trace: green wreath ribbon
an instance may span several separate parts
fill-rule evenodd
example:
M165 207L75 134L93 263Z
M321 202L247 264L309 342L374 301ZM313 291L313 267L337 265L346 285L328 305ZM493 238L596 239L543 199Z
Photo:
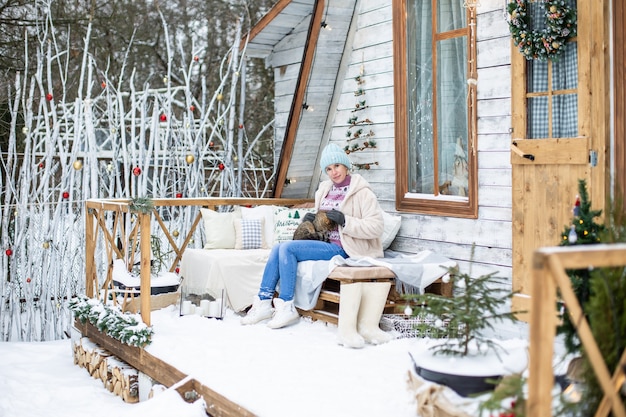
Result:
M515 0L507 4L509 29L514 43L527 60L533 59L542 60L555 60L563 53L565 41L577 35L577 16L576 9L568 7L565 0L543 0L544 14L546 21L545 28L538 30L532 30L529 23L528 8L528 0Z

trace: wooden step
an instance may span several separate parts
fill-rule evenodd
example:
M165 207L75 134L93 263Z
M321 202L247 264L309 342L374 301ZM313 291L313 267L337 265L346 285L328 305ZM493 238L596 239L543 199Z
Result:
M310 317L314 320L320 320L329 323L337 325L338 323L338 315L324 310L313 309L315 310L311 310L305 311L300 309L299 312L302 316Z
M338 304L340 300L340 292L330 291L322 289L318 298L320 300L328 301L331 302L336 303Z

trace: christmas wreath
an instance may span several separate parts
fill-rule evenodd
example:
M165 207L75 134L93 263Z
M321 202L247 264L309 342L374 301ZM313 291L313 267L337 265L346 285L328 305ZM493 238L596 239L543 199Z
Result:
M544 10L545 22L544 28L539 30L532 30L529 23L528 6L529 0L514 0L508 4L507 9L509 16L508 24L514 42L518 49L528 60L533 59L544 60L549 59L554 60L563 52L565 43L568 39L576 36L577 31L576 27L577 19L576 10L568 6L565 0L550 0L542 1Z

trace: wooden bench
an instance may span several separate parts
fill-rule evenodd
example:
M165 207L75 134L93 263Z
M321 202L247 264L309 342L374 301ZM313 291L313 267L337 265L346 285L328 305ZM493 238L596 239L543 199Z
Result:
M385 308L385 313L398 313L398 309L403 309L406 303L402 296L395 290L395 274L387 268L380 266L359 267L349 266L337 266L329 275L323 285L316 306L311 310L299 310L299 314L318 320L338 325L339 307L341 296L341 286L350 284L370 282L391 283L391 286ZM426 288L426 292L448 296L452 296L452 282L445 282L440 278Z

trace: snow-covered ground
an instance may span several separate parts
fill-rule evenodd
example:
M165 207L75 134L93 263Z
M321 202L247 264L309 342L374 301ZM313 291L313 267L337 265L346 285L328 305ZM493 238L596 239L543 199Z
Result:
M345 348L336 344L336 326L301 319L299 324L278 330L271 330L264 325L242 326L237 315L229 310L223 320L209 319L194 315L180 317L175 306L152 312L153 341L147 350L257 415L270 417L293 416L416 416L415 393L408 391L407 376L412 364L409 352L419 352L428 341L424 339L396 339L389 343L357 350ZM104 388L101 381L91 378L85 370L73 364L70 339L61 341L26 343L0 343L0 416L15 417L42 415L53 417L146 416L205 416L202 403L186 404L173 389L165 391L137 404L127 404ZM479 400L460 397L447 388L444 393L450 401L474 415ZM455 360L450 358L450 367L455 368Z

